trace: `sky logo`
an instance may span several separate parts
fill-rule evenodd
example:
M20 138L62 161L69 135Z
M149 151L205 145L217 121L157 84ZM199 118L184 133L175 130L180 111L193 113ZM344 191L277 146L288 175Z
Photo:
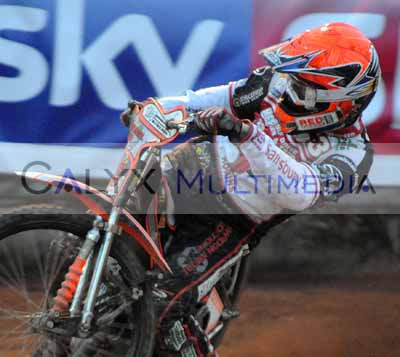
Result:
M133 97L141 99L152 96L178 95L186 89L220 84L246 76L249 69L251 1L245 1L237 4L224 0L217 3L205 2L190 4L180 0L161 2L152 0L145 3L105 2L100 7L96 1L70 0L44 0L39 3L26 0L18 1L18 5L0 5L0 106L3 116L14 118L1 129L1 140L41 142L50 140L74 142L84 140L114 141L122 138L122 131L115 128L116 120L109 124L112 115L124 108L128 100ZM32 130L26 130L33 112L35 121ZM81 135L76 133L81 129L85 132ZM23 107L14 105L24 103Z

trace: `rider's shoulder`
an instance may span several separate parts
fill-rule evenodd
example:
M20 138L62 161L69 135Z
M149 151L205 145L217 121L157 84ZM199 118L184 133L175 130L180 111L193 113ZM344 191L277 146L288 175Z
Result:
M272 70L270 66L262 66L264 67L259 67L253 70L249 76L238 82L234 92L238 94L242 92L246 92L246 90L258 88L264 87L263 88L267 89L272 77Z
M264 98L268 92L268 88L272 75L272 69L268 66L255 69L248 78L238 81L234 87L232 95L232 105L235 112L239 117L244 118L253 119L254 113L259 111Z

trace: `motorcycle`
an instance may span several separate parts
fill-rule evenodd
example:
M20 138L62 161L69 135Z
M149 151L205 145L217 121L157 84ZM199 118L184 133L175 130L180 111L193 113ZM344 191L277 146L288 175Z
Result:
M194 282L176 289L178 277L170 263L165 245L142 214L137 214L139 207L148 207L150 198L142 193L151 173L160 167L161 149L192 129L197 113L187 113L184 107L179 106L167 111L154 99L149 99L133 110L129 117L127 142L121 162L105 193L82 182L46 173L32 172L18 173L23 179L57 187L62 183L65 191L77 198L87 208L87 213L73 214L68 207L43 204L20 207L0 215L0 222L0 345L6 356L133 356L148 357L169 355L182 356L198 356L193 339L201 340L209 356L214 355L230 320L238 316L236 305L248 264L249 240L240 240L228 255ZM173 318L177 311L187 313L187 319ZM41 236L43 242L39 248L32 237ZM155 175L157 187L161 185L162 177ZM26 265L27 255L33 263Z

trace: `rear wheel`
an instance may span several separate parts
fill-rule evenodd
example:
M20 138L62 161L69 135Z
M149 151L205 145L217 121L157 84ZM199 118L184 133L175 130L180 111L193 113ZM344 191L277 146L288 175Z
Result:
M122 302L116 298L137 287L143 276L143 269L134 253L133 242L127 237L116 237L111 252L103 279L96 307L96 318L103 317L103 324L99 323L95 333L85 339L56 338L37 333L32 330L31 321L33 314L46 311L50 308L52 300L77 252L86 233L91 227L94 216L87 215L75 215L67 212L65 208L41 205L16 209L0 216L0 355L6 357L31 355L36 357L53 356L112 356L149 357L153 354L155 326L155 314L151 296L151 290L145 286L140 285L142 296L133 300L115 313Z

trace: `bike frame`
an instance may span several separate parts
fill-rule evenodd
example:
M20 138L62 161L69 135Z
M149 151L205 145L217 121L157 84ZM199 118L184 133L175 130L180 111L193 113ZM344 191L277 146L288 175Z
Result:
M63 177L46 173L36 172L16 172L16 174L30 180L41 183L47 186L60 187L60 185L69 185L74 189L66 191L66 192L83 203L82 204L94 214L101 216L106 223L109 219L109 213L100 205L94 200L89 197L87 193L92 194L99 198L108 205L113 203L113 199L109 196L101 192L95 188L77 180ZM127 217L131 225L125 224L122 222L118 222L118 226L127 234L137 241L137 242L147 253L154 261L157 266L162 270L166 272L172 272L168 264L163 257L159 249L145 229L126 209L122 208L121 213Z
M88 233L78 256L70 267L65 280L58 292L52 311L58 314L69 309L70 316L81 316L80 325L80 333L86 333L90 330L93 317L93 313L102 277L111 248L114 239L119 235L121 230L132 236L147 253L155 264L165 273L172 273L171 269L155 243L146 230L125 208L128 201L135 193L140 184L144 182L152 162L157 159L158 148L172 141L187 128L187 114L185 108L181 106L176 107L169 111L165 111L155 99L148 99L140 110L135 108L130 119L128 141L124 151L124 156L114 176L110 181L107 191L110 194L104 194L95 188L74 179L39 172L17 173L27 179L53 186L68 188L68 192L78 199L93 213L97 215L92 228ZM104 202L113 205L110 214L98 203L83 192L93 194ZM129 224L120 221L121 214L128 219ZM86 297L83 310L80 305L86 292ZM98 254L94 254L94 247L99 244ZM92 264L94 266L91 278L89 276ZM110 193L117 187L115 194ZM105 234L101 236L100 232L104 230Z

